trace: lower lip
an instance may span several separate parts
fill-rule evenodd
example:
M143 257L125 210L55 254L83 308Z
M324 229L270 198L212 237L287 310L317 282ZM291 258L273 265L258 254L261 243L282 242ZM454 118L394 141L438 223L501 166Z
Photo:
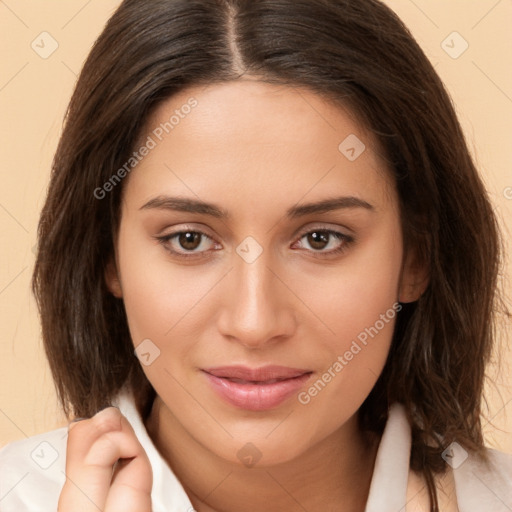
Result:
M229 403L235 406L246 410L257 411L269 410L278 406L300 390L311 375L310 373L296 377L269 384L254 384L250 383L246 384L236 383L224 378L217 377L205 372L204 372L210 384L217 393Z

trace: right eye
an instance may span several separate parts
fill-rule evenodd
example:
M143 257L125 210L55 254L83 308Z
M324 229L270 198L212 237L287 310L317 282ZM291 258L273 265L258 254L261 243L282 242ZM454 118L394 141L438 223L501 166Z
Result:
M161 245L173 255L184 258L191 257L199 257L209 249L205 249L205 245L209 246L203 242L207 241L214 242L211 238L202 231L194 230L182 230L162 236L155 237Z

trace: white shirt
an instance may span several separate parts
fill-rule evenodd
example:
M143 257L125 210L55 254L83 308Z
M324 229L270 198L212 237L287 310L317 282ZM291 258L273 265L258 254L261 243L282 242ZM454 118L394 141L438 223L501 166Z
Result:
M0 450L0 512L56 512L60 491L64 485L67 436L67 426L18 441L12 442ZM365 512L390 512L429 511L424 481L409 469L411 430L402 405L393 403L379 446ZM512 512L512 456L492 449L488 449L493 468L487 469L478 458L455 446L452 451L451 466L449 478L453 485L449 492L452 497L440 496L441 512ZM152 442L138 413L131 395L123 391L114 403L131 424L150 461L153 472L152 504L153 512L194 512L193 507L181 484Z

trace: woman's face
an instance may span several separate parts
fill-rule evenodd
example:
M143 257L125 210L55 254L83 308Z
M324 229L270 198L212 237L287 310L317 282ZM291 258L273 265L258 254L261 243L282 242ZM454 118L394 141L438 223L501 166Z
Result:
M412 274L404 263L397 194L390 174L378 156L374 140L346 113L310 91L246 80L186 90L163 103L153 114L140 139L125 184L117 249L117 274L110 272L107 277L111 291L124 300L131 335L143 368L171 418L195 440L223 458L237 463L245 451L260 453L262 465L294 459L319 442L346 428L378 379L388 354L400 296L402 302L410 299Z

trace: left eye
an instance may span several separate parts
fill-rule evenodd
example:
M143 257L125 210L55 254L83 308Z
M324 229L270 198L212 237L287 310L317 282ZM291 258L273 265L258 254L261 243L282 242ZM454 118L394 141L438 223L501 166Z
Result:
M349 244L354 240L351 237L339 232L331 230L313 230L301 236L300 241L304 239L309 246L313 249L313 252L319 252L328 254L341 252Z

